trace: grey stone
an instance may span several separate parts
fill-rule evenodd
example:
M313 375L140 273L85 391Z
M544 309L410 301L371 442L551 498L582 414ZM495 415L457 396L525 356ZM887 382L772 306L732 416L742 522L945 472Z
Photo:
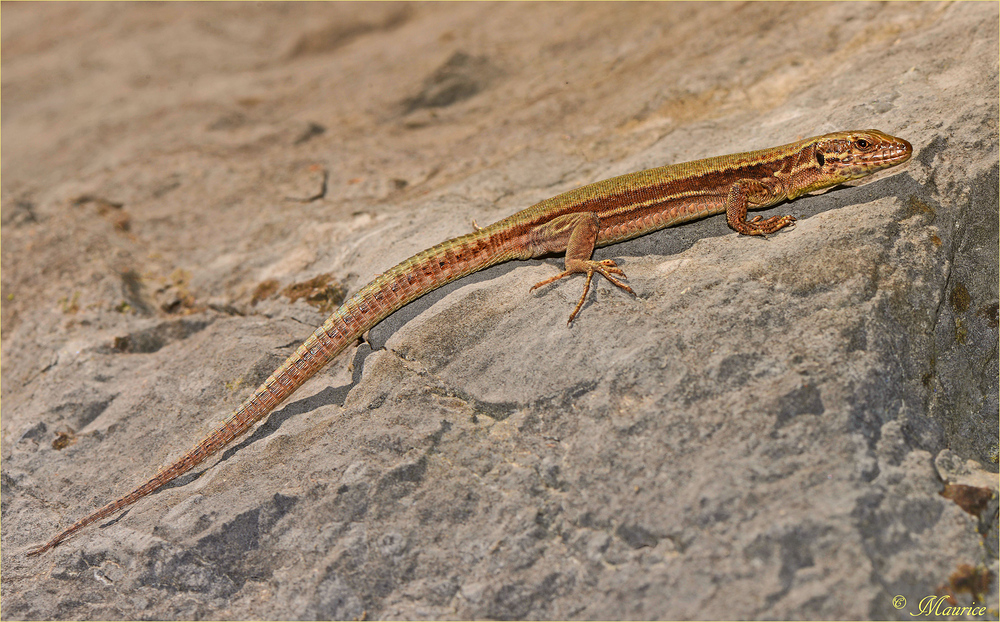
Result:
M997 473L998 11L996 3L502 4L13 4L3 8L2 349L2 616L6 619L905 619L965 566L991 572L985 603L996 611L997 537L942 492L945 479ZM636 298L598 280L572 328L565 322L583 286L578 277L529 293L529 286L560 271L561 258L503 264L448 285L392 315L315 377L258 427L205 466L39 557L25 558L28 548L148 478L210 431L325 318L316 307L280 294L285 287L328 273L351 292L410 255L579 185L642 168L776 145L828 131L869 127L910 139L916 156L902 169L763 212L798 216L797 226L762 240L738 236L717 216L596 251L624 267ZM69 429L74 442L53 448L54 434Z

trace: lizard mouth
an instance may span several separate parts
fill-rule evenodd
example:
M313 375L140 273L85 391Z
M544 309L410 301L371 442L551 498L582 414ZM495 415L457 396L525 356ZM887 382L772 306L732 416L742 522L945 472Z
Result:
M885 166L898 164L904 162L910 158L912 154L912 146L908 141L901 139L896 139L899 141L890 144L872 155L870 160L872 164L879 166Z

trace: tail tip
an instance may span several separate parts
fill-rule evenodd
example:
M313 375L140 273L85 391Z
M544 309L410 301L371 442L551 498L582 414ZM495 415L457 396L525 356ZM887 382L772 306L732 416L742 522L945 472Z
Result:
M51 541L47 543L33 548L29 550L25 555L29 557L34 557L40 555L45 552L53 548L59 544L59 541Z

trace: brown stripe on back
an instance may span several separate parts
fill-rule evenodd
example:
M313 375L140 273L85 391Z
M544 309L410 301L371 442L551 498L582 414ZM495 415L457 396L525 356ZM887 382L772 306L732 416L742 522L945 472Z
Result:
M721 212L724 208L722 201L712 200L726 197L733 183L740 179L769 179L788 164L789 153L779 157L752 152L656 168L614 178L579 188L546 200L529 209L536 212L535 218L521 222L529 228L569 213L592 211L597 213L601 224L601 245L633 237L632 228L643 228L642 221L652 214L665 226ZM694 206L693 212L684 208ZM613 228L616 234L608 235ZM635 208L645 203L647 207Z

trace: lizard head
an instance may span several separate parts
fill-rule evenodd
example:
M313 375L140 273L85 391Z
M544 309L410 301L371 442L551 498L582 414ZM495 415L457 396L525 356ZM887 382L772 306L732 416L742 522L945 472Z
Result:
M832 133L817 137L814 144L814 156L817 164L827 182L839 183L867 176L877 171L900 164L908 160L912 154L912 145L901 138L893 137L875 129Z

